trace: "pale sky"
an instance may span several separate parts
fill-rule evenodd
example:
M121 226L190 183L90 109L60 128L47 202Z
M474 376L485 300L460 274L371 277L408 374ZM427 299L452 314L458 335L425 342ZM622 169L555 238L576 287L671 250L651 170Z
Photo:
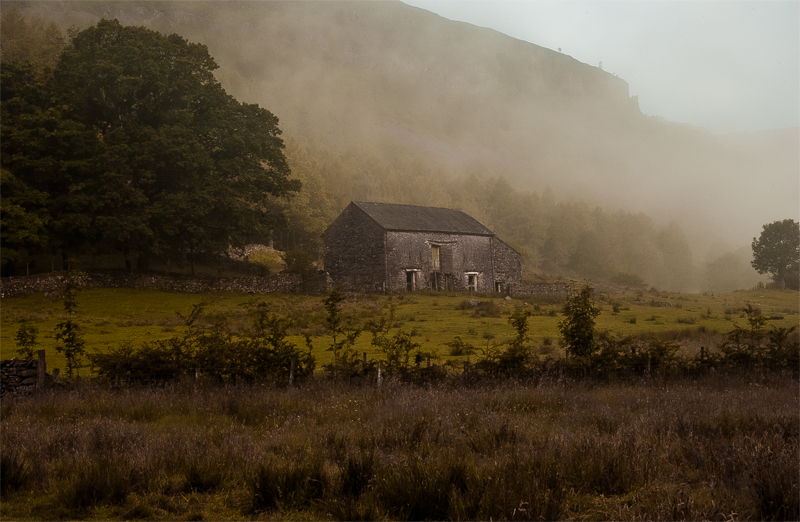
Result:
M435 12L446 18L492 28L508 35L565 53L584 63L597 66L602 62L603 69L629 82L631 95L638 95L642 113L703 127L715 133L750 131L800 126L800 1L794 0L733 1L719 0L402 0L407 4Z

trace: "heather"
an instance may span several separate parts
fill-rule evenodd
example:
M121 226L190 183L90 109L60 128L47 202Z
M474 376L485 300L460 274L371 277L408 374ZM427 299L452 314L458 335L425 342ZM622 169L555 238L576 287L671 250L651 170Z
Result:
M456 382L418 387L389 378L380 387L312 379L298 387L169 385L118 390L87 384L66 392L3 399L2 408L2 517L9 519L276 519L411 519L551 520L564 519L708 519L777 520L798 519L798 381L770 373L762 377L709 376L698 379L635 385L566 381L535 385L513 382L466 386Z

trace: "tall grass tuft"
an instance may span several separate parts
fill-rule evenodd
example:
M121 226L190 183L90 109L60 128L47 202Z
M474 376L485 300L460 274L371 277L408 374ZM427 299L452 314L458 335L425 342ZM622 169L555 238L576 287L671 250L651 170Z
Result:
M122 504L127 498L130 492L131 470L127 464L119 459L101 459L78 465L74 477L67 479L59 490L57 497L61 504L70 508L80 511L102 503Z
M375 465L374 449L368 452L361 452L356 455L351 454L346 457L345 462L339 465L340 487L340 492L343 496L357 499L367 488L372 486L374 481Z
M301 509L312 506L314 502L320 500L327 490L329 483L328 476L324 468L324 461L318 456L313 456L297 462L289 461L275 461L261 466L254 474L251 480L252 500L252 512L258 512L278 509L285 510Z
M26 462L20 452L14 448L4 448L0 456L0 493L4 499L9 493L23 489L31 485L33 481L33 475L30 464Z

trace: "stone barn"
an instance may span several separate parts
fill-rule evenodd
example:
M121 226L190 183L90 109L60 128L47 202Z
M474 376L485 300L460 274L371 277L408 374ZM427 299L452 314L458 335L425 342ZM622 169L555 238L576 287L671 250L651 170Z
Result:
M381 203L351 202L322 235L324 244L324 266L334 283L348 290L375 292L399 292L426 289L486 293L493 292L510 293L521 280L521 257L518 252L495 236L493 232L462 211L452 209Z

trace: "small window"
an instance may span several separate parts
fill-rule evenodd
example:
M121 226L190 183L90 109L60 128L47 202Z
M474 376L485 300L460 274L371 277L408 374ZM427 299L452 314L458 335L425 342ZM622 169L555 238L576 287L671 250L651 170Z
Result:
M415 289L415 271L409 271L406 271L406 290L409 292L413 292Z
M503 282L498 281L496 282L495 283L495 292L499 293L503 293L505 289L504 290L504 286Z
M467 274L467 287L469 292L476 292L477 290L478 275L476 274Z

